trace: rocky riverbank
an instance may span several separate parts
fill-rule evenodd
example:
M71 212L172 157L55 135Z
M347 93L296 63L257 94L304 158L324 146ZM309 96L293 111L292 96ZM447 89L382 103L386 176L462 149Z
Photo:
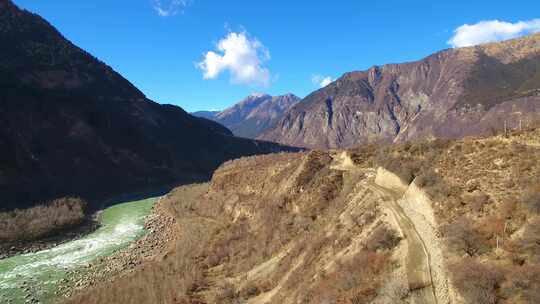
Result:
M145 220L146 235L129 246L107 257L99 259L83 268L71 271L66 278L62 280L56 295L62 298L68 298L79 290L83 290L96 284L110 282L134 270L145 262L150 261L165 254L174 237L175 220L164 207L160 199L154 206L151 213Z
M74 240L79 239L93 232L99 228L99 213L97 213L84 220L81 224L74 227L66 228L59 231L55 231L53 236L51 236L37 240L20 241L12 242L0 243L0 260L21 254L34 253L53 248L61 244Z

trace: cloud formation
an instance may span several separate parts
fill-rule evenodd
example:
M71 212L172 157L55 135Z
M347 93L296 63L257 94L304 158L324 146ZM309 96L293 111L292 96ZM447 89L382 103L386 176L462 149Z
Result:
M159 16L166 17L177 15L188 4L188 0L152 0L154 9L158 14Z
M500 41L514 38L533 33L540 32L540 18L527 21L521 21L514 23L507 22L496 20L482 21L472 25L464 24L456 29L453 36L447 43L453 47L464 47L476 45L484 43Z
M249 37L246 32L235 33L230 31L227 36L220 40L217 45L217 52L210 51L205 54L202 62L198 63L198 67L202 70L204 79L216 79L223 71L229 71L231 76L231 82L237 84L248 84L265 86L269 85L271 76L269 70L262 65L271 58L268 50L260 41L253 37Z
M321 88L325 87L334 81L336 80L329 76L324 76L317 74L312 76L312 83L321 87Z

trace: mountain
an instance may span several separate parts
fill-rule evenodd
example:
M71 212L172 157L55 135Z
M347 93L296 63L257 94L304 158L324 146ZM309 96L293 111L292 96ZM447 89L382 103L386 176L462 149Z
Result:
M255 138L267 129L272 126L280 120L283 114L300 100L296 95L290 94L279 96L272 96L265 94L256 93L249 96L233 106L221 112L205 111L192 113L193 115L213 120L222 124L231 130L234 135L247 138Z
M529 125L540 118L540 33L523 38L471 47L445 50L415 62L374 66L368 70L347 73L331 84L311 94L289 110L277 124L258 138L286 144L314 148L347 148L378 141L398 142L427 137L456 138L478 134L484 134L504 128L504 122L512 128Z
M7 43L0 43L0 154L0 208L24 207L61 196L74 195L90 199L167 184L206 178L224 161L246 155L280 151L288 148L271 143L235 138L229 130L214 122L191 116L178 106L158 104L146 98L144 94L111 68L64 38L55 28L39 16L20 9L9 0L0 0L0 40Z
M221 112L219 111L196 111L198 112L189 113L194 116L211 120L214 120L216 115Z

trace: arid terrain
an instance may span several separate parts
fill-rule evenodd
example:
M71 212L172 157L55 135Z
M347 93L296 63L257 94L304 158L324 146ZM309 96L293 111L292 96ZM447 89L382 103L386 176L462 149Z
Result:
M371 146L345 151L286 153L244 158L226 163L216 171L210 183L178 188L163 198L156 209L170 217L163 229L151 229L152 233L168 232L157 252L113 271L116 275L84 284L67 302L76 303L539 303L540 261L538 252L538 225L540 205L540 128L510 134L453 141L430 140L383 147ZM110 258L123 260L121 255L133 257L128 250ZM133 248L146 247L144 239Z
M393 34L410 23L415 10L424 22L436 5L409 5L405 15L394 2L391 9L408 18L379 17L389 11L384 6L348 1L335 5L277 1L207 4L187 0L135 1L126 8L124 3L0 0L0 304L44 303L89 304L523 304L540 302L540 19L519 22L485 21L456 27L446 49L444 40L420 46L402 37L436 38L414 26L414 32L393 37L377 30L367 16L388 27ZM262 41L240 25L219 23L226 36L218 40L212 29L228 12L243 20L274 23L258 27ZM363 71L351 71L378 62L423 58L417 61L373 66ZM303 99L291 93L280 96L252 92L260 87L272 93L296 90ZM249 96L231 107L220 102ZM489 31L500 27L513 30L505 35ZM273 65L266 40L276 52ZM97 53L93 56L66 37ZM277 14L278 18L259 18L261 14ZM491 5L479 5L486 16ZM58 29L38 14L57 22ZM224 111L186 112L216 108ZM110 66L129 75L129 80ZM361 9L362 19L353 14ZM315 24L326 27L316 32Z

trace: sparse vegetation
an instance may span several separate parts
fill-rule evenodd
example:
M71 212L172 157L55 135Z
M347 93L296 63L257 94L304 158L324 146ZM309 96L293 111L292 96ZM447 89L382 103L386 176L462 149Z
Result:
M368 303L378 297L390 271L398 267L391 257L400 240L396 231L386 222L377 201L349 204L353 193L358 195L358 181L369 175L331 170L332 159L325 151L295 154L281 154L245 158L227 163L216 171L209 187L195 196L181 188L169 194L166 202L177 222L178 237L174 248L164 260L141 269L127 279L121 279L102 293L102 302L113 302L111 294L125 286L134 291L124 303L148 303L159 294L164 302L191 303L240 303L272 295L270 303L318 303L326 301L333 303ZM526 145L528 133L522 131L517 137L469 138L459 141L427 141L384 147L384 153L379 153L371 146L351 151L355 163L361 170L386 165L392 170L403 170L400 174L404 181L413 181L431 197L451 281L468 303L537 303L539 296L540 277L539 220L536 197L540 166L540 151L536 146ZM77 303L99 303L92 300L77 298ZM359 199L371 196L366 191ZM408 290L397 292L405 297Z
M337 264L335 271L326 275L325 280L321 280L316 287L311 290L304 295L301 303L320 303L323 301L336 301L333 303L353 304L364 303L368 303L374 299L381 284L383 279L381 275L385 273L391 265L388 253L379 253L368 250L364 250L355 255L353 258L345 262Z
M487 246L478 230L473 225L472 221L466 217L462 217L452 223L444 226L442 230L447 241L448 247L453 251L459 254L466 254L470 257L476 256L487 251Z
M486 265L471 259L464 259L464 260L450 267L455 279L454 280L462 295L465 299L467 303L490 304L498 303L498 297L497 295L504 279L504 274L502 270L491 265Z
M525 272L525 268L534 272L540 266L539 225L537 218L540 212L540 151L538 147L539 129L513 131L492 137L480 138L467 138L456 141L424 141L384 147L377 153L368 147L351 151L356 163L360 166L382 166L395 173L406 183L413 181L430 196L444 242L447 248L446 256L451 263L450 274L460 293L471 303L537 303L540 281L535 280L537 274L516 277L515 272ZM520 232L520 237L515 236L515 232Z
M533 185L528 189L525 192L522 199L523 203L529 211L536 214L540 214L540 181L538 181L537 184Z
M465 91L458 106L465 106L474 107L479 104L485 109L489 109L503 102L511 99L533 95L537 92L540 75L539 69L540 63L537 56L520 60L512 63L506 64L494 57L490 56L483 52L479 52L479 64L475 65L473 70L469 78L465 83Z
M209 186L183 187L171 192L162 203L167 205L176 220L178 233L174 249L161 261L148 265L107 287L101 287L98 298L95 293L76 296L71 303L114 303L122 290L131 290L130 295L124 295L123 303L153 303L157 295L166 303L242 303L259 296L263 296L279 287L279 291L271 300L275 304L286 300L319 303L320 297L338 297L342 303L362 303L376 296L386 273L392 269L391 253L400 240L393 228L379 222L382 216L376 202L359 205L354 217L344 222L340 217L348 201L347 196L353 188L350 184L358 181L340 171L329 169L332 159L327 152L311 152L299 154L281 154L244 158L225 164L215 172L212 182ZM365 232L368 236L357 248L352 237ZM350 253L341 256L337 254L346 251ZM305 277L314 277L312 282Z
M61 198L45 204L31 208L0 213L0 241L5 242L11 242L19 240L30 240L45 236L55 231L76 225L80 223L84 220L85 214L86 202L78 198Z
M401 239L394 230L390 229L383 225L375 229L375 230L368 240L366 244L366 248L371 251L390 250L397 246Z

